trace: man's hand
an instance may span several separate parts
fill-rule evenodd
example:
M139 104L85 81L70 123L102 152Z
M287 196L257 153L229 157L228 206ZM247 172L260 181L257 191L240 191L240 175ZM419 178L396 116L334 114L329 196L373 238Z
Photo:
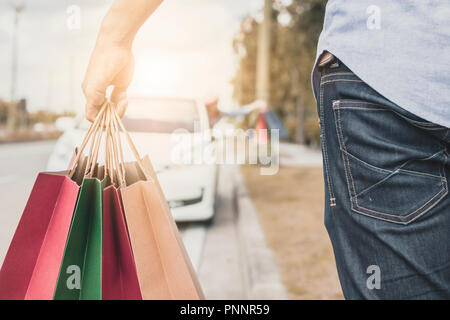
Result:
M131 49L124 46L105 44L97 44L92 55L82 86L86 99L86 118L90 121L94 121L100 109L106 98L106 91L109 86L114 86L111 98L111 102L115 103L120 117L123 117L128 105L127 96L127 90L132 80L134 69L134 58Z
M117 105L118 112L121 117L124 115L128 104L127 99L127 90L132 80L134 69L134 58L132 52L132 44L138 30L147 19L156 9L160 5L163 0L116 0L103 21L96 45L92 54L89 64L82 86L86 99L86 118L93 122L106 98L106 91L109 86L115 86L111 96L111 101Z

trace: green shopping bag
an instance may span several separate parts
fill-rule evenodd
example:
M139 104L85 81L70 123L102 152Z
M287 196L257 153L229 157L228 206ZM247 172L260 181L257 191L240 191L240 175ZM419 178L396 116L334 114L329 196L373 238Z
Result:
M69 233L54 295L54 300L100 300L102 296L102 189L111 182L106 175L101 183L97 178L99 172L97 162L98 153L106 117L104 112L107 107L103 107L92 127L86 136L85 140L89 139L92 133L92 139L84 177L82 182Z
M85 178L82 184L73 218L67 241L63 259L54 296L54 300L100 300L102 296L102 190L106 185L108 179L104 179L102 183L97 178Z

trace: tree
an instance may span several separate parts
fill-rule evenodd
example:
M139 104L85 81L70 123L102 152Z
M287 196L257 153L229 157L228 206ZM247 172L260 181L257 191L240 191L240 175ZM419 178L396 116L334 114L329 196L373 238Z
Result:
M286 1L276 0L273 5L271 35L270 96L269 106L280 114L292 139L296 140L300 136L297 131L299 127L303 131L307 142L319 142L319 132L316 109L316 103L312 91L310 77L315 58L317 42L322 26L326 0L294 0L286 6ZM256 97L256 62L258 31L258 22L254 17L248 16L243 20L239 34L235 37L233 45L235 52L239 58L239 66L233 81L234 87L234 98L239 104L243 105L253 102ZM303 126L296 126L299 119L303 122Z
M1 99L0 100L0 126L6 124L8 116L9 110L9 103Z

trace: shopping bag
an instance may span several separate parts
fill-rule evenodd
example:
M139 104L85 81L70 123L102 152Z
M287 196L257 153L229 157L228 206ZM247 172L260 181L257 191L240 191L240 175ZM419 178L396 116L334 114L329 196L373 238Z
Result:
M103 235L102 278L102 300L142 300L133 254L131 247L121 202L119 191L115 186L111 185L103 190Z
M155 181L146 181L140 180L120 189L121 193L138 275L141 290L143 299L164 299L187 300L202 299L203 295L189 259L185 253L184 245L179 238L178 230L169 212L165 210L165 199L161 195ZM127 176L133 176L132 171L138 169L132 165L127 165ZM143 162L149 164L148 157Z
M137 150L130 137L116 113L114 117L120 126L138 162L124 165L124 182L120 189L125 214L127 223L142 295L143 299L163 299L188 300L205 299L196 275L185 249L177 228L148 156L141 160Z
M54 295L54 300L100 300L102 296L102 190L112 183L104 171L102 181L99 180L97 160L103 129L106 122L105 103L87 135L86 142L93 134L89 155L84 173L82 182L65 248Z
M54 294L54 300L92 300L101 299L102 243L102 183L96 178L87 178L83 180L80 192L69 233L62 263L59 272L58 282Z
M52 299L55 287L74 208L79 190L79 185L68 176L69 171L57 173L40 173L37 178L3 263L0 273L0 300L9 299Z
M198 278L185 247L174 219L173 218L167 201L165 197L155 171L151 162L147 155L142 161L143 165L145 169L153 180L155 184L155 187L162 204L162 208L169 221L171 229L177 241L180 252L185 263L185 265L196 291L199 299L204 299L204 295Z

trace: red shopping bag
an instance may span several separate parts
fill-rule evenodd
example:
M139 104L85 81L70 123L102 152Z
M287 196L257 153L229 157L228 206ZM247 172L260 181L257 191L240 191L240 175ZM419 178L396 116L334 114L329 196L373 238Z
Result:
M113 186L109 186L103 190L103 227L102 272L102 300L142 300L142 298L135 264L123 211L119 191Z
M24 299L52 299L56 284L63 254L79 189L79 185L68 177L68 172L60 173L40 173L37 178L28 201L5 258L0 273L0 299L9 299L13 300Z
M81 159L83 151L90 138L100 125L101 116L104 111L103 107L96 120L91 126L76 156L71 165L72 170L55 173L40 173L37 178L9 248L0 271L0 299L17 300L21 299L40 300L51 300L54 294L62 261L75 206L87 162L86 158Z

